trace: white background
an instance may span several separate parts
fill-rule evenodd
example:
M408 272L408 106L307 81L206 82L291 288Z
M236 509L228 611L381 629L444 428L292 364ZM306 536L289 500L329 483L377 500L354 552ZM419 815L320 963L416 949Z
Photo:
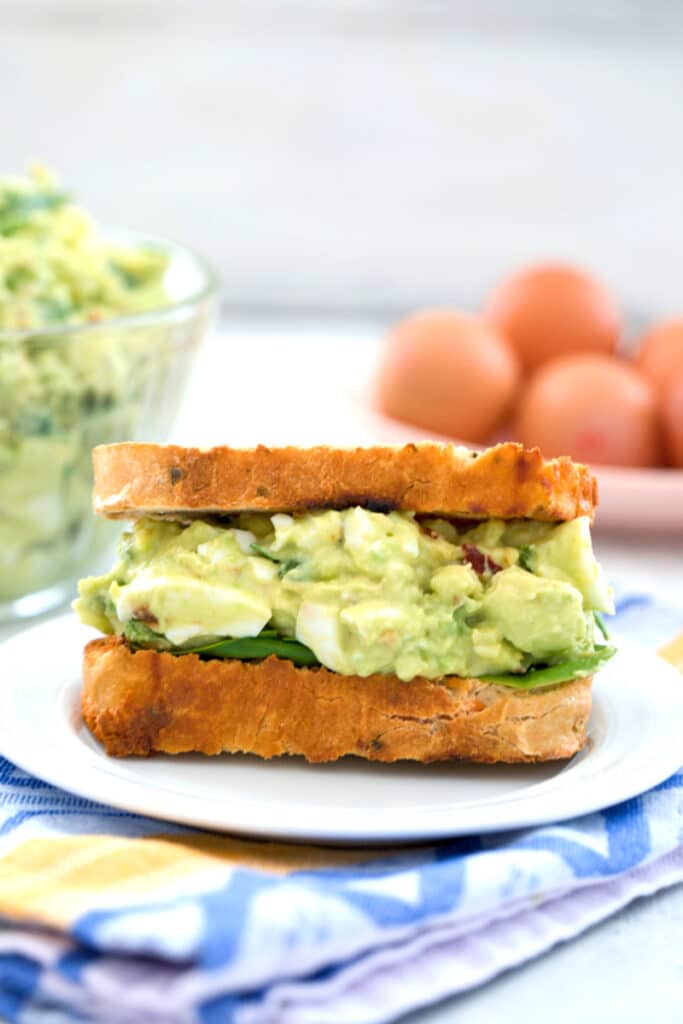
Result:
M682 309L683 223L683 5L675 0L495 0L49 0L0 0L1 169L20 169L30 157L50 162L102 220L173 235L209 255L224 275L227 301L234 307L396 311L431 302L474 303L499 274L523 260L552 256L576 259L605 276L629 307L646 313Z

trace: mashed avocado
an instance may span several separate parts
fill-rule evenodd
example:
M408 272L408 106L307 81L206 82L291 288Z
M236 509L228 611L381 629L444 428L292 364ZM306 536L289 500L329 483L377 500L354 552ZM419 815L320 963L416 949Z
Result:
M140 398L133 380L141 381L142 353L153 353L148 327L125 332L108 328L113 317L152 310L167 304L163 281L167 263L166 254L149 249L128 249L112 246L102 237L86 213L72 205L44 171L36 170L31 177L0 181L0 605L72 575L76 564L99 546L89 523L91 478L90 451L94 444L127 438L135 432L140 413ZM74 327L89 324L89 331L55 332L55 328ZM106 523L94 528L106 532Z
M298 644L328 669L345 674L393 673L402 678L518 674L538 665L552 665L596 653L594 612L613 611L611 594L595 561L586 519L557 524L492 520L463 530L443 518L418 518L410 512L374 513L358 507L339 511L316 511L298 515L240 515L220 524L198 521L188 524L141 520L122 538L119 562L108 575L82 580L75 608L81 619L107 633L117 633L142 646L181 651L210 646L225 638L276 638Z

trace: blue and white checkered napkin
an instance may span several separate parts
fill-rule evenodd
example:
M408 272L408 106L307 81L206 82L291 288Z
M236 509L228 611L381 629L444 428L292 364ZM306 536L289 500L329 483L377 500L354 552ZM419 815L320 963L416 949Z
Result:
M34 1024L87 1020L119 1024L214 1024L316 1024L390 1021L410 1009L466 989L573 936L636 898L683 880L683 770L644 796L570 823L389 853L329 850L242 841L194 832L104 808L49 787L0 761L0 1018ZM619 629L652 644L666 640L683 627L683 616L635 594L620 603Z

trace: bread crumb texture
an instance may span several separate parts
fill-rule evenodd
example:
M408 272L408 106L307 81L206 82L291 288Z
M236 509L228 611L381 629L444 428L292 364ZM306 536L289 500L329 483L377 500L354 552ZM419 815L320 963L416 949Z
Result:
M92 640L85 649L82 708L86 725L112 756L147 755L157 752L252 753L264 758L298 754L311 762L329 762L350 754L372 761L392 762L405 759L426 762L460 759L481 762L531 762L569 758L584 746L591 705L591 677L536 691L520 691L474 679L447 678L440 682L419 678L406 683L391 675L345 676L320 668L296 668L291 662L274 657L258 662L203 660L195 655L178 656L149 650L132 650L120 637Z
M503 443L479 453L455 445L424 442L397 447L383 446L344 449L321 446L306 449L298 447L238 449L223 447L204 449L134 443L100 446L93 451L95 477L94 504L96 513L112 518L136 518L150 515L188 518L241 511L291 511L359 506L384 513L396 509L423 513L482 518L526 518L560 522L582 516L593 518L597 500L597 485L587 468L566 458L545 460L538 449L525 449L517 443Z

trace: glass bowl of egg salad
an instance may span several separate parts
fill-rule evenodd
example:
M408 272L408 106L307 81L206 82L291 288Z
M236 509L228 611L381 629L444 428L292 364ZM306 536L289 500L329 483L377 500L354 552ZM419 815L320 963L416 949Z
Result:
M218 286L211 269L189 250L161 239L100 227L61 190L46 171L34 168L29 176L0 180L0 622L41 613L71 597L78 577L95 566L118 532L112 524L95 519L91 510L91 450L96 444L130 440L163 440L172 424L199 345L212 319Z

